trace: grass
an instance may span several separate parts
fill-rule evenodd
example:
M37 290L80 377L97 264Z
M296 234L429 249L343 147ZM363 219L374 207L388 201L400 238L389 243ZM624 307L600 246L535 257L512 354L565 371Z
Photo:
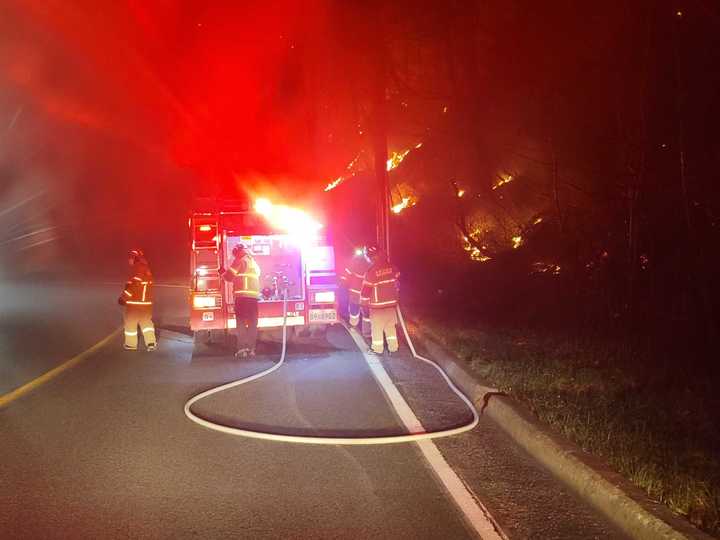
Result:
M668 370L667 374L632 357L630 352L606 342L582 343L524 332L485 331L473 328L464 328L442 321L423 319L422 324L433 336L469 364L470 368L489 384L506 392L525 404L540 419L587 451L602 458L652 498L663 503L709 534L720 536L720 435L718 431L720 407L715 389L711 384L688 384Z

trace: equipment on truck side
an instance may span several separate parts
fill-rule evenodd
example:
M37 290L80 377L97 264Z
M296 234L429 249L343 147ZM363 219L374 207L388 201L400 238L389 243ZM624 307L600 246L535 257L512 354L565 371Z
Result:
M281 329L285 315L288 326L312 329L338 322L334 249L319 235L314 238L300 238L291 231L273 227L264 216L251 208L248 201L204 199L197 201L189 219L191 239L190 268L191 277L190 296L190 327L193 332L205 331L222 333L236 326L232 285L220 278L220 271L231 266L236 250L243 248L249 251L260 268L260 292L258 300L258 330ZM287 311L283 314L283 293L287 289Z

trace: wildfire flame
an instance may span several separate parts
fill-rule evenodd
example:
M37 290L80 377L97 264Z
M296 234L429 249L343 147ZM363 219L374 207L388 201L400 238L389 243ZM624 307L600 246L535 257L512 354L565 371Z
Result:
M464 235L460 235L463 241L463 249L469 253L471 260L481 262L486 262L493 259L491 257L485 254L483 250L487 250L487 246L483 245L481 249L472 243L471 244L471 239ZM475 229L470 233L472 240L476 240L481 231L479 229Z
M309 242L315 239L322 225L319 223L307 213L299 209L283 205L273 204L269 199L263 198L257 198L254 205L255 211L263 216L273 227L283 231L297 241L304 243Z
M355 172L352 172L352 170L357 163L359 159L362 152L361 152L346 166L346 171L350 171L350 174L343 176L341 176L336 179L328 184L324 189L325 193L326 192L330 191L338 186L346 180L355 176Z
M387 161L386 168L388 172L398 167L405 158L413 149L408 149L403 152L392 152L391 157ZM418 149L422 147L422 141L414 146L414 149Z
M492 257L489 257L477 248L474 247L466 251L470 251L470 258L474 261L482 262L486 262L492 260Z
M403 197L401 202L396 204L391 207L392 213L399 214L404 209L415 205L415 203L411 197Z
M387 171L390 171L396 168L404 159L410 151L409 149L401 153L392 152L391 157L387 161Z
M334 189L347 180L355 176L356 172L352 170L358 162L362 152L362 151L347 165L346 170L350 174L343 175L328 183L324 189L325 193ZM414 148L408 149L403 152L392 152L390 157L387 161L386 165L386 169L388 172L396 168L413 149L418 149L422 147L423 143L421 142L414 146Z
M523 244L523 240L522 236L514 236L512 239L513 246L512 244L513 249L517 249L518 248Z
M338 177L337 179L330 183L325 187L324 191L329 191L333 189L343 182L344 178L345 177Z
M537 262L532 264L534 274L535 273L549 273L553 275L559 275L561 270L561 266L551 263Z
M499 180L493 185L492 190L495 190L504 185L511 182L514 178L512 175L508 174L501 174L503 175L499 175Z

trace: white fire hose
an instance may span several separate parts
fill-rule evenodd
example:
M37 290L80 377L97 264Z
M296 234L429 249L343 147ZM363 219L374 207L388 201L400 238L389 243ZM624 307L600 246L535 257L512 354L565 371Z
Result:
M243 378L212 388L194 396L187 401L184 406L185 415L194 422L207 428L232 435L241 436L250 438L293 443L328 445L373 445L403 443L450 436L459 434L473 429L479 423L479 416L474 404L456 386L438 364L422 356L417 353L411 340L401 310L397 308L398 317L406 339L414 358L429 364L437 370L455 394L465 403L472 413L472 421L463 426L439 431L412 433L402 435L370 437L331 437L290 435L247 430L212 422L194 414L191 409L193 404L208 396L254 381L268 375L282 366L285 360L287 344L287 290L283 298L282 350L279 361L271 367L257 374Z

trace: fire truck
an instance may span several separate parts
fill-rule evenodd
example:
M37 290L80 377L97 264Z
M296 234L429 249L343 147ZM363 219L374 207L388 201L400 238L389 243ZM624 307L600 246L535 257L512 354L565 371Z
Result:
M338 322L337 286L334 251L322 234L300 236L286 223L279 227L244 200L197 200L189 219L191 238L190 269L191 276L190 297L190 328L195 334L204 336L207 341L215 341L236 326L232 285L221 278L220 271L231 266L233 248L240 242L251 252L261 271L260 284L258 328L260 332L281 328L284 322L295 331L302 330L316 331ZM284 302L287 309L283 314Z

